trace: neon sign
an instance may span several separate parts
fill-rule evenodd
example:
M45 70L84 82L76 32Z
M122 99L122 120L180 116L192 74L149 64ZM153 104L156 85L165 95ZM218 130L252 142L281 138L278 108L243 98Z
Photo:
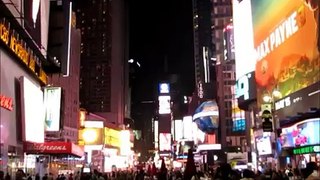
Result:
M48 78L47 74L45 73L41 67L41 64L39 59L35 53L28 47L27 46L25 41L21 38L19 36L16 31L12 30L10 30L10 24L5 22L5 20L0 20L0 39L5 45L11 49L11 50L19 59L21 61L37 76L42 83L47 84Z
M320 151L320 145L315 145L317 146L312 146L300 147L293 150L293 154L297 155L298 154L306 154L315 153L319 153Z
M2 107L10 111L14 110L13 109L13 102L12 98L10 98L0 94L0 107Z

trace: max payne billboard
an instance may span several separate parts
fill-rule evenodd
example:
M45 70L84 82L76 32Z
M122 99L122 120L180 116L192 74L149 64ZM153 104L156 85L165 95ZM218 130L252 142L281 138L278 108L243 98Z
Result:
M319 81L320 74L319 41L319 1L301 0L251 0L252 6L252 20L254 35L254 44L256 55L256 67L255 76L257 84L258 96L258 102L262 102L263 95L276 89L284 96L288 96L293 93L313 84Z

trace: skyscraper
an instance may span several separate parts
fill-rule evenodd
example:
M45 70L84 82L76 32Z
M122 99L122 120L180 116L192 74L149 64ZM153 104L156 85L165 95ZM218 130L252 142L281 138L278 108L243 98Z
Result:
M81 29L81 36L82 40L81 47L81 63L80 86L80 106L88 111L99 115L107 119L108 122L116 124L122 124L124 119L127 95L128 93L128 76L126 76L128 63L127 32L127 17L125 1L121 0L114 1L100 0L94 0L90 1L76 1L76 9L78 22L77 26Z
M195 79L197 92L199 99L210 99L215 98L215 93L213 92L214 88L215 76L215 69L213 65L215 64L215 44L212 43L212 29L213 27L211 21L211 16L212 4L210 0L193 0L193 12L194 48L195 73Z

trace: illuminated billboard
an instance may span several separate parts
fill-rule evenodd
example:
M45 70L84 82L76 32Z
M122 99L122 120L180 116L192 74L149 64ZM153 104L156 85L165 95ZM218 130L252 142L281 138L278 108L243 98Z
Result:
M169 114L171 113L170 100L171 100L170 96L166 95L163 95L158 97L159 105L159 114Z
M272 150L271 135L268 133L266 133L264 132L262 137L257 137L256 140L257 148L259 156L260 155L267 155L272 154Z
M121 131L110 128L105 127L104 129L105 139L104 141L106 145L114 146L115 147L119 147L120 149L120 132Z
M238 100L236 99L235 98L232 102L232 117L233 125L232 130L233 132L237 132L242 131L243 133L246 129L246 128L245 111L241 110L238 105Z
M60 127L60 118L61 98L61 87L46 87L44 90L44 97L45 117L45 130L48 131L59 131Z
M171 134L169 133L160 133L159 136L159 150L163 152L164 151L171 151Z
M262 95L269 94L274 90L280 91L282 96L286 96L296 91L306 87L318 81L320 77L319 70L320 66L319 56L318 19L319 13L317 9L318 7L301 0L281 0L251 0L252 6L252 18L254 34L254 42L256 65L255 71L255 76L258 88L258 97L262 98Z
M159 141L159 122L158 121L154 121L154 137L155 145L155 149L158 149Z
M225 60L234 60L235 58L235 54L234 37L234 33L233 24L230 24L226 26L223 31L224 33L224 56Z
M192 132L192 126L193 122L192 124L193 120L192 122L192 116L186 116L184 117L183 118L183 138L188 140L192 140L193 139Z
M20 79L21 85L21 94L22 99L21 103L22 109L22 115L24 126L24 140L30 142L40 143L44 142L44 134L45 128L44 130L45 125L44 116L43 93L40 86L39 85L32 82L28 79L26 77L22 76Z
M159 86L159 94L166 94L170 93L170 87L169 83L160 83Z
M175 140L179 140L183 138L183 121L181 120L174 120L174 134Z
M122 130L120 133L120 155L129 155L131 152L131 148L130 135L130 131L128 130Z
M219 109L217 104L215 100L209 100L211 101L206 101L199 105L195 111L195 112L192 118L195 123L197 123L199 129L204 132L210 134L214 133L214 131L218 128L219 124Z
M233 0L233 15L234 37L235 50L236 70L236 79L238 79L244 75L255 70L256 61L254 57L254 51L252 21L251 4L251 0L245 0L241 1L237 0Z
M283 148L289 148L305 146L312 145L316 145L320 144L320 118L314 118L312 119L308 119L290 126L291 127L282 128L282 132L280 136L280 141Z

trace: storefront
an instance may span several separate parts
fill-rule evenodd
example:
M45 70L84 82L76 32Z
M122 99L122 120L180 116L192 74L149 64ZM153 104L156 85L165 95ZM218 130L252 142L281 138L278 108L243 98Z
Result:
M287 127L283 127L281 132L280 139L281 147L287 151L292 152L285 155L286 159L286 164L292 164L294 167L305 168L306 164L311 161L315 162L320 163L320 118L312 118L310 119L306 119L295 124Z
M25 114L31 112L32 110L38 110L38 104L33 104L32 95L27 91L27 87L22 85L22 79L26 79L34 87L40 90L41 86L45 84L47 80L47 76L39 65L36 65L36 56L28 56L28 58L24 55L21 54L23 50L26 50L25 43L23 48L20 43L14 42L18 35L10 34L14 31L9 28L9 24L2 19L0 22L0 45L0 87L1 105L0 112L1 134L0 136L1 140L1 162L0 169L10 172L15 172L17 168L23 168L23 158L22 141L24 141L26 137L25 124L31 122L25 122L31 117ZM3 38L6 33L9 39ZM41 91L36 91L40 93L37 97L41 97ZM23 98L28 97L29 101ZM42 114L40 110L38 114ZM40 133L38 137L42 137ZM36 100L33 102L40 102ZM20 47L18 51L17 47ZM27 54L27 51L23 52ZM28 60L28 63L24 62Z
M275 102L275 113L280 122L281 131L279 132L278 145L281 152L280 159L283 167L287 164L292 164L296 167L300 167L301 168L305 167L306 163L312 161L319 163L319 159L320 153L319 154L318 149L320 142L320 101L319 103L320 95L319 90L320 82L318 82L313 84L291 94L282 98Z
M25 171L31 174L35 172L40 174L41 177L46 173L50 172L56 175L62 172L68 172L75 173L78 171L80 171L84 163L84 151L81 147L70 142L52 142L36 143L24 142L23 147L26 154L25 163Z

